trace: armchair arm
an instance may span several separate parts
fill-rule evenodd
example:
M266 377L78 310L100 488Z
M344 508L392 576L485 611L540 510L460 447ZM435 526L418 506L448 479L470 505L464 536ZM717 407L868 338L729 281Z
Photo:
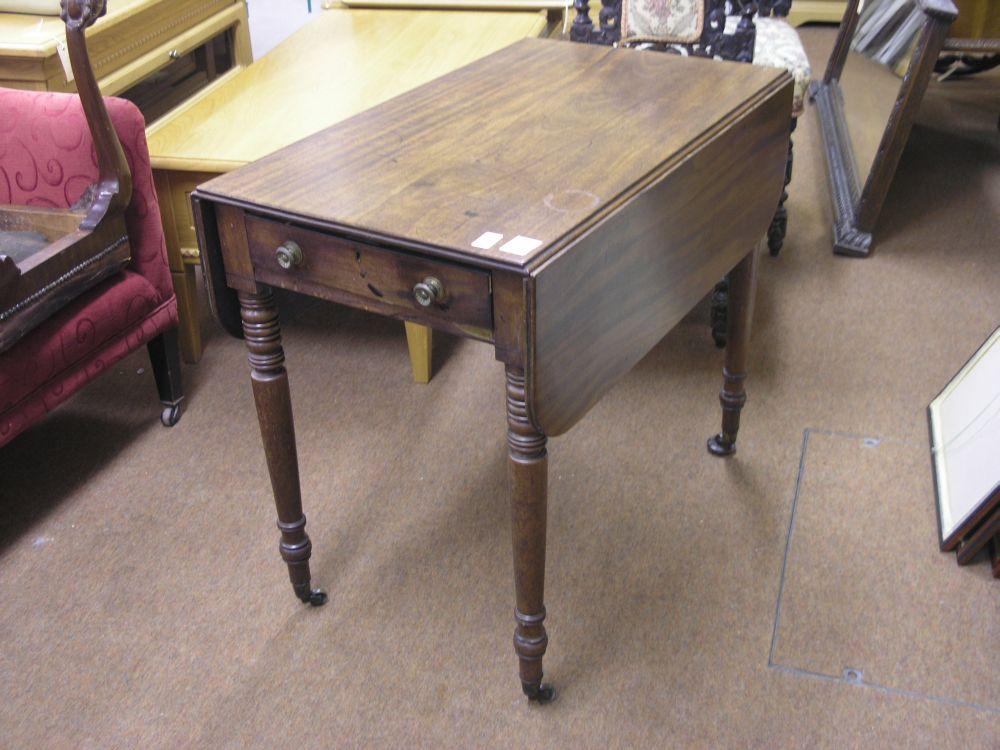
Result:
M66 37L70 61L82 105L97 153L99 176L91 196L92 202L79 228L88 230L93 229L109 214L120 214L129 203L131 196L131 175L120 143L111 122L92 69L86 46L85 30L106 12L106 0L61 0L61 16L66 26Z

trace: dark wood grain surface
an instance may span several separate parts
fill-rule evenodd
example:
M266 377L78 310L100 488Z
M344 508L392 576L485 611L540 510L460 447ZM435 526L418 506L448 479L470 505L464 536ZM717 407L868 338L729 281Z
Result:
M536 264L595 215L612 209L620 196L668 160L677 160L694 151L706 132L732 116L754 93L778 83L786 74L777 69L529 38L200 187L198 193L309 218L335 228L349 228L390 240L405 239L409 247L515 267ZM523 256L500 252L499 246L517 235L538 239L541 245ZM492 249L476 249L470 244L485 232L501 233L505 238Z

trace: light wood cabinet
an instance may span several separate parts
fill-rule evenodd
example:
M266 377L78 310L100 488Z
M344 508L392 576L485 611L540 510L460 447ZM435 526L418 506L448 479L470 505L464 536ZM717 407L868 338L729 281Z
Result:
M959 39L1000 39L1000 4L992 0L954 0L960 14L949 30L949 37Z
M846 8L845 0L794 0L787 20L793 25L798 26L808 22L828 22L839 23L842 18Z
M252 58L247 23L247 10L244 0L109 0L107 15L98 20L88 35L88 50L102 94L128 97L140 107L148 121L152 121L227 70L248 65ZM0 12L0 87L67 92L75 90L65 50L65 31L60 17Z

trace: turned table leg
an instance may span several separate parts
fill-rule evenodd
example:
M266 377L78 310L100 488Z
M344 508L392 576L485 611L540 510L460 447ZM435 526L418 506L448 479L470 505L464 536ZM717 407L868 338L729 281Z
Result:
M756 248L733 269L729 276L729 300L727 324L725 364L723 369L724 386L719 396L723 411L722 422L722 431L708 440L708 449L713 455L724 456L734 453L741 411L746 401L744 384L746 377L746 368L754 298L756 291L756 277L758 252Z
M506 372L509 472L515 588L516 598L514 648L519 660L519 672L524 692L530 700L542 703L551 701L554 696L554 687L542 683L542 659L549 641L543 623L546 615L543 600L546 533L547 460L546 439L530 422L527 415L524 372L518 368L508 366Z
M302 510L295 438L290 395L281 342L277 308L269 288L259 293L239 293L243 329L248 350L253 393L278 516L278 527L281 533L280 554L287 565L295 594L304 602L319 606L327 602L327 595L321 589L311 589L309 563L311 543L305 531L306 519Z

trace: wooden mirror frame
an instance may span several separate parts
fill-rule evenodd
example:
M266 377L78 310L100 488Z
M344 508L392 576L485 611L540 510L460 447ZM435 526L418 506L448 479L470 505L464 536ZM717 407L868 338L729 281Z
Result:
M809 96L817 108L826 158L827 172L833 208L834 253L863 258L871 253L873 232L935 64L944 44L947 33L958 12L952 0L913 0L914 6L924 13L924 20L910 61L880 143L862 189L859 181L858 168L844 113L844 102L840 79L859 19L859 0L849 0L823 79L810 85Z

